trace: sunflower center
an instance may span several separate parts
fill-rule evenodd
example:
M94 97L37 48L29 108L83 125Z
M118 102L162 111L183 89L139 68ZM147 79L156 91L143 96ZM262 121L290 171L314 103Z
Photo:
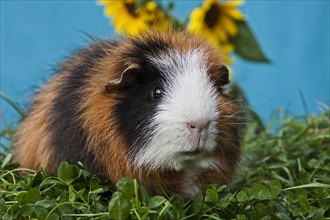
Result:
M204 22L208 29L209 28L214 28L212 27L216 26L218 18L220 17L220 14L221 12L217 4L213 3L210 8L206 13L204 18Z
M135 12L136 7L134 2L128 2L124 3L125 5L125 7L129 14L133 16L133 17L137 17L136 13Z

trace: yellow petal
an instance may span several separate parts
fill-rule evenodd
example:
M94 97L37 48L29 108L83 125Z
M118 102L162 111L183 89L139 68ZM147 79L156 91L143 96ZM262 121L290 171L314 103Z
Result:
M222 49L225 54L229 54L230 53L234 50L234 46L233 45L228 43L229 44L225 44L221 46Z
M238 10L234 8L228 8L225 10L225 14L228 15L237 20L244 20L244 15Z
M230 35L234 36L236 35L238 30L237 31L237 27L234 21L228 17L227 16L223 16L222 18L221 16L221 27L225 29Z
M152 11L156 9L157 7L157 6L154 2L150 1L148 2L147 2L146 6L145 4L146 9Z

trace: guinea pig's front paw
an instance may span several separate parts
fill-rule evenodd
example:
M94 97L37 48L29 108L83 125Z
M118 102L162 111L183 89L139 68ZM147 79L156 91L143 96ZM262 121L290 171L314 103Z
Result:
M202 192L202 191L197 183L197 178L194 176L192 176L188 175L185 180L186 180L183 189L182 195L186 198L191 199L189 198L194 198L197 194L201 194Z

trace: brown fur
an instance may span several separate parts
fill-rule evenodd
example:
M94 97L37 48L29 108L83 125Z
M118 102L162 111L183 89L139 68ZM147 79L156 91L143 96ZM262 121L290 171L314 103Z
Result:
M148 189L151 194L163 194L162 187L168 193L183 192L186 185L187 174L182 171L151 171L143 167L138 169L132 165L126 151L124 138L118 131L116 118L108 114L115 107L119 93L107 94L102 87L108 81L120 78L121 74L128 66L136 61L124 56L123 52L132 50L132 45L127 41L122 41L117 47L104 48L106 55L89 70L92 74L80 92L84 100L79 107L80 114L78 119L82 122L83 129L87 131L87 145L82 149L84 156L93 153L98 163L104 167L104 175L114 183L124 177L135 178ZM16 137L14 160L21 163L22 167L37 169L48 167L54 173L58 164L50 165L49 158L54 157L50 138L53 134L44 127L48 126L52 102L57 95L62 83L69 72L56 75L36 96L31 109L18 131ZM218 170L203 170L197 178L200 185L208 183L227 183L231 181L240 157L240 150L238 145L240 129L235 115L239 110L237 105L229 99L223 96L219 96L219 110L221 114L218 124L220 132L218 141L219 145L212 156L218 161ZM222 66L223 57L217 50L209 46L203 39L183 33L177 34L152 34L152 37L157 38L174 45L184 51L193 48L202 47L208 50L210 67L210 78L215 81L220 77L217 70ZM82 62L83 58L78 56L65 65L70 67ZM139 37L142 42L144 37Z
M52 81L52 83L48 84L35 96L33 106L27 116L23 121L16 134L16 138L14 160L20 163L22 167L25 167L37 170L43 167L47 167L48 162L50 155L51 157L52 149L49 142L49 136L46 132L46 127L48 123L49 115L51 114L50 109L52 100L56 97L58 89L65 75L57 75Z

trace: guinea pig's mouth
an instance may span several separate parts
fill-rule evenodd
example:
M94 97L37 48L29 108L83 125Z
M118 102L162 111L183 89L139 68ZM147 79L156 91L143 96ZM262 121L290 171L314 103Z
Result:
M201 153L202 152L204 152L202 150L198 149L197 150L191 151L183 151L182 154L184 155L191 156L195 156Z

